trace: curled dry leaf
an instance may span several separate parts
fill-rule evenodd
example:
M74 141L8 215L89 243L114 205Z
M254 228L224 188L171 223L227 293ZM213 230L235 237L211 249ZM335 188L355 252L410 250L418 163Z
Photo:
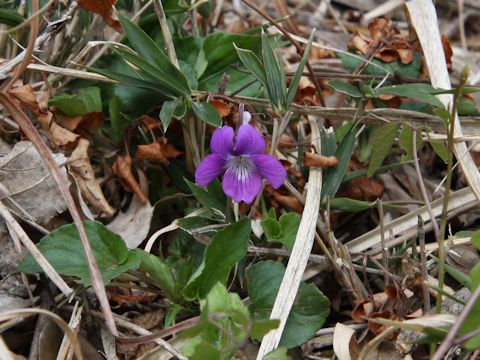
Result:
M273 198L276 203L291 209L296 212L300 214L303 212L303 205L296 197L287 195L283 195L280 193L274 190L273 194Z
M143 128L147 131L162 128L162 126L161 122L156 119L153 118L153 117L146 115L141 115L139 119L139 120L142 124Z
M216 99L214 99L209 102L216 108L216 109L220 116L223 118L227 116L231 113L231 109L229 105L223 101Z
M43 130L50 135L53 142L58 146L63 147L70 146L77 141L79 135L75 134L56 123L53 118L53 113L49 110L44 101L39 100L31 85L24 85L15 87L10 90L10 94L18 100L22 105L26 107L35 115Z
M105 198L101 188L96 179L95 174L90 162L88 154L89 141L85 139L80 139L70 158L69 169L71 174L75 179L80 189L83 198L91 205L100 211L111 217L114 213L114 209L109 204Z
M447 66L447 68L450 72L452 69L452 63L453 51L451 46L449 42L449 40L447 36L442 34L441 39L444 52Z
M117 16L116 10L114 6L118 0L79 0L78 2L81 7L90 12L98 14L103 18L106 23L116 31L120 33L122 32L122 28Z
M120 178L124 187L128 190L136 194L141 202L145 204L148 200L137 181L133 175L132 170L132 158L128 155L118 155L114 164L113 163L112 169L116 176Z
M339 162L337 158L334 156L326 156L310 152L305 152L303 156L303 166L308 167L328 167L337 166Z
M81 129L85 131L90 131L94 129L99 128L103 123L105 119L101 112L93 112L87 113L83 115L72 117L68 116L64 114L59 111L55 111L54 115L57 123L63 127L73 132L78 129Z
M169 163L167 158L177 157L181 154L175 147L170 144L166 143L166 140L160 139L161 143L160 142L156 142L149 144L143 145L139 145L135 157L139 160L148 160L154 162L161 163L166 165Z
M389 18L377 18L370 23L368 27L370 37L360 33L359 31L355 31L354 35L349 44L350 48L357 50L361 53L372 55L376 58L384 62L390 62L399 60L404 64L408 64L412 61L414 53L417 50L414 42L409 39L407 35L402 35L399 30Z

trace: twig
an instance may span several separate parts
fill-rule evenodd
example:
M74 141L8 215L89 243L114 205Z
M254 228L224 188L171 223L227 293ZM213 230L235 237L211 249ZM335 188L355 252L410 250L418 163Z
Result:
M2 87L1 91L7 92L9 89L21 75L22 75L31 59L35 46L37 35L38 37L39 25L39 20L38 16L34 16L30 28L29 38L27 47L25 50L25 54L20 64L13 75L7 83ZM38 12L39 8L39 0L32 0L32 11L34 14Z
M20 225L11 214L8 208L0 200L0 214L11 229L13 229L22 243L32 255L45 273L64 295L69 298L73 291L66 283L39 250L28 236Z
M162 32L167 48L168 55L170 60L172 64L179 68L179 66L176 54L175 49L168 25L166 17L161 0L153 0L154 5L159 21Z
M422 276L424 285L422 285L424 305L424 312L425 314L429 312L431 306L430 301L430 295L429 290L425 283L428 279L427 262L425 246L425 232L424 225L422 217L418 214L418 236L420 251L420 256Z
M80 216L68 187L66 179L60 170L51 153L38 131L25 114L8 94L0 92L0 102L6 110L18 124L20 128L26 136L33 144L46 164L59 188L60 192L66 203L70 213L79 233L80 238L85 251L92 284L99 301L106 320L107 326L114 335L118 335L113 319L113 315L108 300L100 271L93 254L91 246Z
M432 210L432 208L423 179L419 165L417 150L417 133L415 127L413 130L413 141L412 139L413 153L414 165L418 179L418 181L423 200L426 207L430 216L430 220L432 223L433 228L436 240L439 242L443 240L441 237L439 228Z
M322 181L322 172L320 168L311 168L309 176L308 187L305 206L290 258L279 290L270 316L271 319L279 319L280 323L278 328L270 332L263 338L257 357L260 360L269 352L276 348L280 341L288 317L293 304L305 270L313 244L316 231L316 225L319 213L320 197ZM316 149L321 150L320 133L316 120L310 120L310 124L312 129L312 139L316 139L314 144Z
M384 218L383 203L381 199L378 199L379 224L380 230L380 235L382 251L382 258L383 264L386 269L388 269L388 249L385 244L384 220ZM388 278L388 273L385 273L384 278L385 286L387 286L389 277Z

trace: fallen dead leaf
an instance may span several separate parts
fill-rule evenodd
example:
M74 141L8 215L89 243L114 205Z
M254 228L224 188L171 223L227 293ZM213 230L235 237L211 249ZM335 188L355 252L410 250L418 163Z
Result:
M79 0L78 2L81 7L88 11L98 14L103 18L106 23L116 31L120 33L122 32L122 28L117 16L116 10L114 6L118 0Z
M73 132L78 129L81 129L85 131L90 131L99 127L102 125L105 119L101 112L92 112L82 115L74 117L67 116L59 111L56 111L54 114L55 120L58 124L67 129Z
M140 145L137 147L137 151L135 157L139 160L146 160L154 162L161 163L167 165L169 162L167 158L177 157L181 154L175 147L170 144L166 143L166 138L159 138L159 142L155 142L150 144Z
M387 63L399 60L404 64L409 64L412 60L417 47L413 41L409 39L408 35L402 35L399 30L391 20L387 18L376 18L368 26L370 36L365 35L356 30L349 44L349 47L366 55L371 55L380 60Z
M276 202L281 205L287 207L300 214L303 212L303 205L296 197L287 195L283 195L276 191L273 192L273 197Z
M113 215L115 211L109 204L105 198L103 192L96 179L95 174L90 162L88 154L89 141L85 139L80 139L70 158L69 169L71 174L75 179L80 189L82 196L88 203L109 216Z
M112 222L107 225L108 228L122 237L129 249L135 249L144 241L148 234L153 213L154 208L151 205L149 201L142 203L137 196L134 196L132 201L127 211L119 213Z
M303 166L308 167L330 167L338 165L338 159L334 156L328 156L328 157L323 155L310 152L305 152L303 155Z
M43 160L31 142L27 141L22 141L17 143L11 151L5 156L0 158L0 180L2 197L6 197L12 203L12 207L18 211L32 217L42 225L48 225L51 219L58 214L66 211L66 206L56 184ZM53 155L62 172L66 173L64 165L68 159L62 154L58 153Z
M49 111L45 104L45 97L41 96L39 101L31 85L25 85L14 87L10 90L10 94L18 100L22 105L27 107L36 117L42 128L51 138L56 145L62 147L70 146L77 141L79 135L75 134L56 123L53 118L53 113Z
M231 109L229 105L223 101L216 99L214 99L209 102L216 108L216 109L220 116L223 118L227 116L231 113Z
M120 178L124 187L128 190L136 194L142 203L146 203L148 200L146 196L141 189L137 181L133 175L132 170L132 158L128 155L118 155L115 162L112 167L112 169L116 176Z

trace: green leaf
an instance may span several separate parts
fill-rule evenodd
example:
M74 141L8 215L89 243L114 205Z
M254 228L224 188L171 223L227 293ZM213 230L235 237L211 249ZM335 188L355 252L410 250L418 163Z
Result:
M288 213L282 215L278 221L274 218L267 218L261 221L261 225L266 237L267 241L272 242L277 242L283 244L288 250L292 250L300 222L301 218L299 214L295 213Z
M0 9L0 23L9 26L16 26L23 22L25 19L24 17L20 15L17 11L8 9Z
M372 156L367 172L367 176L370 176L376 172L378 168L382 165L383 161L389 153L392 147L400 127L400 123L389 123L375 129L372 135L372 141L373 145Z
M165 101L162 106L162 108L159 114L159 117L161 121L163 126L163 130L166 132L174 114L175 109L181 104L182 100L182 98L176 98L175 100Z
M287 351L288 349L284 347L280 347L270 352L263 357L263 360L289 360L293 359L287 354Z
M478 329L480 316L480 301L477 300L468 314L465 319L459 331L458 335L461 336L471 332ZM463 347L468 350L475 350L480 348L480 335L477 335L467 341L463 345Z
M299 64L296 72L294 76L291 81L290 85L288 89L286 101L286 108L289 108L292 103L297 91L300 80L309 57L311 48L314 38L314 32L312 32L306 47L302 58Z
M467 275L460 271L456 268L446 263L444 264L446 272L461 284L469 289L473 289L471 278ZM434 259L438 262L438 258L432 255L429 256Z
M392 74L399 73L402 77L413 78L418 78L420 74L422 62L422 58L420 52L415 52L412 61L408 64L402 64L400 60L394 61L389 63L385 63L377 59L371 59L371 62L378 66L367 65L362 72L363 74L385 76L387 73ZM368 55L357 55L358 57L353 57L347 54L341 53L337 53L337 55L341 60L345 68L352 73L360 66L364 63L360 58L366 59Z
M171 98L176 98L176 96L170 92L167 88L158 83L157 83L140 78L122 74L122 73L115 72L103 69L93 68L89 68L90 70L105 76L113 80L118 81L121 85L126 86L149 90L160 94L164 97ZM164 98L159 98L160 101Z
M192 108L196 116L206 123L215 127L222 127L222 120L218 112L214 106L209 103L205 102L192 102Z
M165 54L149 36L136 24L125 17L121 16L120 15L119 20L132 47L145 61L143 62L169 76L166 77L171 85L177 85L181 92L182 95L190 95L191 91L186 78L180 70L173 65Z
M222 359L222 355L221 351L217 349L214 345L205 341L201 341L195 346L194 351L189 357L189 359L194 360L206 360L204 359L218 360Z
M190 96L191 92L187 80L177 68L176 74L175 72L168 72L164 69L152 65L140 57L130 52L117 47L112 47L112 50L120 56L140 77L158 85L159 88L163 89L165 96L173 97L175 98L181 96ZM182 83L181 78L182 76L185 80L185 84Z
M358 87L347 82L342 80L332 80L327 83L329 87L331 87L337 91L348 95L355 98L361 98L362 94Z
M435 153L446 163L448 162L448 151L446 146L444 142L439 140L432 139L428 136L428 141Z
M480 282L480 263L477 263L473 268L470 273L471 285L471 289L474 289L479 286Z
M265 68L253 51L239 48L235 45L234 45L240 59L244 65L266 88L267 81Z
M251 326L250 335L251 338L257 340L261 340L266 334L272 330L277 328L279 324L279 320L260 320L258 321L254 321Z
M270 100L274 109L277 111L285 110L286 100L286 79L284 71L280 64L279 59L274 50L274 48L270 40L266 34L262 31L262 58L265 69L267 91L268 91Z
M347 182L360 177L368 175L367 174L367 170L363 169L365 170L358 170L347 173L342 180L342 183ZM413 163L413 161L405 161L407 162L394 163L382 166L377 169L375 173L381 173L393 168Z
M444 108L443 104L436 96L431 94L437 89L428 84L418 83L413 83L411 84L404 84L381 87L381 88L373 90L375 97L379 97L381 95L397 95L403 97L411 98L422 101L433 106L440 108Z
M348 198L335 198L330 200L330 205L331 209L338 210L344 212L357 212L366 210L372 208L376 207L377 202L369 202L356 200Z
M346 134L342 139L336 150L335 155L339 161L338 166L328 168L324 173L323 177L322 194L322 204L328 199L333 198L342 182L344 176L354 149L355 141L356 125L352 123L350 128Z
M89 87L79 91L78 94L73 95L65 94L59 95L54 97L49 100L49 106L54 106L65 114L72 117L86 114L92 112L102 112L102 102L100 92L100 88L96 87Z
M314 336L317 331L322 327L329 313L330 303L328 299L312 284L301 283L298 294L287 321L280 345L289 348L299 346ZM250 311L255 319L268 319L270 315L276 297L285 271L284 266L280 263L272 261L262 261L254 264L247 269L247 282L251 303Z
M402 162L412 160L413 158L413 130L410 126L403 125L399 135L399 144L402 149L407 153L401 156ZM416 140L416 145L417 151L419 151L423 142L420 130L416 134L417 139Z
M163 290L169 299L175 302L179 302L181 299L181 294L175 292L175 282L171 268L159 257L146 252L140 249L136 249L135 251L141 260L140 267L148 276L157 285Z
M226 228L217 232L205 250L203 262L197 270L191 277L184 290L184 293L187 299L204 298L217 282L226 283L229 274L234 265L245 256L250 238L250 221L247 219L243 219L238 222L231 224Z
M225 72L232 64L238 62L239 58L234 46L234 42L240 48L256 51L259 48L261 40L260 36L249 34L229 34L220 32L216 32L207 36L203 43L201 52L198 57L198 61L202 64L196 67L200 82L205 81L210 77L216 74ZM207 66L201 66L206 60ZM203 71L199 71L197 70L203 67Z
M112 128L113 137L116 142L119 143L122 141L123 135L123 131L129 123L128 119L125 118L121 113L121 108L122 104L118 96L113 95L109 102L109 110L110 120Z
M474 245L476 249L480 251L480 231L475 231L471 236L471 240L473 245Z
M74 276L79 278L79 282L87 286L91 284L89 270L84 250L80 240L76 226L72 223L58 228L42 238L37 247L55 269L58 272L63 275ZM129 251L121 237L111 231L99 222L91 221L84 221L84 226L95 258L105 283L128 270L137 268L140 263L139 257L136 253ZM31 273L42 272L42 270L33 257L28 253L20 264L17 270L23 272Z
M225 213L226 199L221 189L218 181L215 181L210 184L206 190L196 185L196 184L185 179L185 181L188 186L193 194L202 205L206 208L211 210L215 213L216 212Z

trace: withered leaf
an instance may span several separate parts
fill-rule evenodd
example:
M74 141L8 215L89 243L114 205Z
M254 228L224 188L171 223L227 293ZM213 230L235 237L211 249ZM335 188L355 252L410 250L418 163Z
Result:
M133 175L132 170L132 158L128 155L118 155L115 162L112 167L112 169L116 176L119 177L122 183L127 190L132 192L136 194L141 202L145 204L148 200L146 196L141 189L137 181Z
M10 94L16 98L22 105L26 107L35 115L43 130L50 135L51 139L57 146L64 147L69 146L76 142L79 136L57 124L53 119L53 113L49 111L47 107L41 105L44 101L39 102L31 84L24 85L15 87L10 90Z
M223 101L215 99L214 99L209 102L216 108L216 109L220 116L221 117L223 118L227 116L231 113L231 109L229 105Z
M114 6L118 0L79 0L78 2L81 7L88 11L98 14L103 18L106 23L116 31L120 33L122 32L122 28L117 16L115 7Z
M337 166L339 162L337 158L334 156L326 156L310 152L305 152L303 156L303 166L308 167L328 167Z
M80 139L70 158L69 169L71 174L75 179L80 189L82 195L86 201L100 211L111 217L114 213L114 209L109 204L105 198L101 188L96 179L94 171L89 160L88 153L89 141L85 139Z
M150 144L140 145L137 147L137 151L135 157L140 160L146 160L161 163L166 165L169 163L167 158L176 157L182 153L178 151L171 145L166 143L161 143L155 142Z

